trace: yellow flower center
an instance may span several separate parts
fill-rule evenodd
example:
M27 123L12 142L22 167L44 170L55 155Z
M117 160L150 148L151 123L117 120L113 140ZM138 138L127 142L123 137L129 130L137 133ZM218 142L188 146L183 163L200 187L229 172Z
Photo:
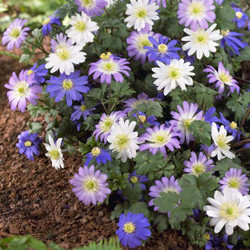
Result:
M69 79L65 79L63 82L63 87L65 90L69 90L72 89L73 85L73 82Z
M77 31L82 32L86 30L86 23L82 21L79 21L75 23L74 26Z
M114 71L116 64L112 61L106 61L108 62L104 62L103 67L103 68L106 72L111 73L113 71Z
M222 204L220 208L220 216L226 219L227 220L232 220L236 219L239 215L239 207L238 209L237 203L233 202L226 202L222 203Z
M226 36L229 34L230 30L221 30L221 35L225 37Z
M171 192L174 193L178 193L176 189L172 188L166 188L161 191L165 193Z
M130 140L129 139L127 135L125 134L121 134L123 135L120 135L116 137L116 141L115 143L118 148L120 151L127 147L128 144Z
M130 181L134 184L138 182L138 178L136 176L132 176L130 179Z
M166 52L168 48L167 45L163 44L159 44L161 45L158 45L158 51L161 53L165 53Z
M101 151L98 147L94 147L91 151L92 155L94 156L98 156L101 152Z
M14 39L18 38L21 32L20 31L18 28L16 28L12 29L12 32L8 34Z
M217 139L217 143L218 147L222 149L226 149L227 145L226 138L224 135L218 135Z
M83 7L87 7L87 8L91 6L92 4L93 6L94 1L92 0L81 0L81 2L83 6Z
M123 229L126 233L130 234L134 232L136 228L136 227L132 222L128 222L124 224Z
M169 68L169 74L168 74L170 78L174 79L175 80L179 78L180 76L180 71L177 67L171 66Z
M204 35L204 34L200 34L196 36L196 39L197 43L202 43L200 44L205 43L207 42L207 36Z
M144 115L139 115L138 117L141 122L144 123L146 121L147 117Z
M192 174L196 176L199 176L200 174L205 172L206 168L203 164L196 164L192 166Z
M145 17L147 13L145 8L141 7L139 7L138 9L137 7L136 17L139 18L145 18Z
M243 15L243 13L239 11L237 11L236 14L237 19L241 19Z
M201 15L204 9L202 5L201 4L201 3L195 1L193 2L192 2L189 8L191 14L195 15L196 16L200 15L200 13Z
M27 74L28 76L34 73L34 71L32 70L28 70Z
M233 122L230 123L230 128L232 129L236 129L237 127L237 123Z
M114 123L112 119L108 117L101 123L101 130L104 132L108 132L111 128L111 127L113 124Z
M27 141L23 144L27 147L28 147L32 146L32 142L31 141Z
M189 128L193 120L194 119L185 119L183 123L184 123L184 125L185 129L189 131Z
M49 23L50 23L51 19L49 18L47 18L43 23L43 25L45 25Z
M87 180L86 180L83 185L84 189L88 191L94 192L98 190L98 185L97 181L91 178Z
M209 233L205 233L203 237L205 240L209 241L210 240L210 236Z
M29 88L26 83L27 82L22 81L20 82L16 85L17 96L18 95L19 97L23 97L26 96L27 92L28 92Z
M109 60L109 59L112 54L111 52L106 52L108 53L102 53L100 56L101 59L104 60Z
M166 144L169 140L169 136L166 134L157 134L153 136L152 141L158 146L162 146Z
M85 105L81 105L80 110L81 108L82 113L83 112L86 110L86 106Z
M68 49L64 47L60 48L58 48L56 54L57 52L58 57L62 60L65 61L63 60L68 60L70 56L70 53Z
M230 76L228 74L224 73L220 73L219 76L219 80L224 83L226 83L230 82Z
M143 52L144 53L147 51L143 48L146 46L152 46L152 43L148 40L148 36L144 36L142 37L141 37L137 40L136 45L139 51Z
M49 155L52 160L57 160L60 156L60 154L58 150L56 149L51 149L53 150L49 151Z
M230 178L228 182L228 186L231 188L239 189L241 185L241 184L239 180L240 179L238 179L234 177Z

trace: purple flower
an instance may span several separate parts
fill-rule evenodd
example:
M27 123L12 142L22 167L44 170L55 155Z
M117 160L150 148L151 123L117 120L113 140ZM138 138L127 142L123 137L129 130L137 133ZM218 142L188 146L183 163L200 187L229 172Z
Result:
M39 156L40 152L39 153L40 145L42 140L38 137L38 133L29 133L29 131L23 131L18 137L19 140L17 144L16 145L19 149L19 153L21 154L25 154L29 160L33 161L34 159L34 154L38 156Z
M195 139L194 138L192 134L189 129L189 128L191 124L194 120L202 120L203 112L204 111L198 111L198 104L192 103L189 104L186 100L183 103L183 109L181 106L177 105L177 110L178 108L179 113L172 111L171 114L174 120L171 120L170 123L173 127L174 131L178 132L179 130L181 134L180 144L181 143L182 144L186 141L187 145L188 144Z
M154 206L154 211L160 210L159 209L159 207L155 206L154 203L154 199L158 197L159 197L161 192L165 192L166 193L171 192L179 194L182 190L178 183L178 179L177 181L174 176L169 177L171 178L163 177L162 177L161 181L157 180L155 182L155 186L151 186L149 196L153 197L154 198L150 200L148 204L150 206Z
M211 126L213 122L220 122L220 119L213 115L216 111L217 110L213 107L212 107L208 109L204 115L204 121L209 123Z
M105 0L75 0L75 1L78 6L78 10L79 12L83 11L84 12L89 16L93 17L96 16L100 16L103 12L104 14L104 8L106 7L107 3Z
M248 177L247 178L246 174L242 174L241 169L230 168L230 170L225 173L225 177L220 181L219 182L222 186L219 188L222 190L227 187L236 189L243 195L247 195L249 191Z
M167 155L166 147L167 148L171 151L174 151L175 148L180 148L180 143L177 137L181 137L179 133L173 131L173 127L167 127L163 124L159 126L155 126L154 128L147 128L145 133L144 134L140 136L139 140L146 143L140 145L139 150L142 151L149 149L149 150L152 154L156 154L158 150L162 153L165 158Z
M190 157L189 161L184 161L184 165L187 167L184 169L184 173L185 172L198 176L203 173L211 171L214 166L212 160L208 160L206 156L201 152L199 154L198 159L195 152L191 152L191 159Z
M40 83L44 83L45 81L45 76L47 75L48 71L49 70L45 69L45 65L43 64L37 67L37 63L35 63L32 68L31 67L29 71L28 69L27 75L35 74L34 75L34 79L35 77L36 82Z
M42 87L34 84L36 84L36 82L33 75L29 75L27 74L28 70L22 70L19 75L19 78L14 71L9 81L9 84L4 84L5 88L10 89L7 94L11 106L11 110L15 110L18 106L18 109L22 112L26 111L25 110L27 105L27 101L28 101L34 105L36 106L38 97L37 94L42 92Z
M56 40L52 39L51 40L51 48L53 53L56 53L57 51L57 49L68 48L72 45L72 43L71 39L68 39L68 37L62 33L56 35Z
M166 7L166 0L151 0L150 3L151 5L151 3L155 3L160 6L162 5L165 9Z
M52 16L48 16L50 17L46 19L43 23L42 30L42 34L45 36L49 34L50 32L51 34L52 28L53 25L57 25L60 26L61 24L60 18L55 16L56 13L55 12Z
M205 154L208 159L210 159L212 151L213 152L215 148L216 147L212 144L211 146L203 145L203 143L200 147L200 151L201 149Z
M177 52L177 51L182 49L175 47L173 47L177 44L177 40L171 40L169 43L169 38L167 37L160 36L158 40L158 41L153 37L150 36L149 39L153 46L146 46L143 48L147 50L146 55L147 56L154 61L160 61L166 64L169 64L172 58L173 59L178 59L180 58Z
M20 47L28 34L28 31L31 29L27 27L23 28L23 27L27 21L25 18L25 20L17 18L17 19L14 20L3 34L3 36L2 41L3 45L8 44L7 46L7 50L12 50L15 48L13 47L19 48L21 48Z
M89 109L87 109L84 103L84 100L83 102L82 100L81 105L77 105L73 106L74 110L74 111L71 115L71 121L73 121L73 122L78 120L82 117L85 121L86 120L88 116L93 114L93 110L95 110L95 108Z
M111 161L111 156L110 151L103 149L102 149L98 147L94 147L91 151L91 152L86 155L87 158L85 163L86 167L90 162L90 161L94 159L97 164L101 164L101 163L105 164L108 162L106 161Z
M91 204L96 205L98 201L99 202L102 203L107 196L107 194L111 194L111 190L108 188L108 184L107 181L108 177L106 174L102 174L100 170L95 171L95 169L94 165L91 165L89 169L86 165L84 168L80 167L79 170L70 181L70 184L74 186L75 187L71 190L76 193L77 198L81 201L86 205L90 205Z
M82 99L82 93L87 93L90 88L86 86L84 86L88 84L88 77L86 76L82 76L80 77L81 72L80 71L76 71L76 72L69 74L71 75L62 74L58 77L53 76L47 81L49 84L46 89L47 92L50 93L50 97L54 97L55 98L55 102L59 102L65 95L66 97L67 105L70 106L72 105L72 101L78 101Z
M207 29L208 27L208 22L209 22L213 23L216 17L214 11L215 7L213 4L213 0L181 0L181 1L178 5L178 9L177 13L178 15L179 23L185 25L185 27L189 27L194 31L196 31L199 27L202 29Z
M223 5L221 4L225 1L223 0L215 0L215 2L219 5Z
M233 7L233 8L235 12L235 18L232 20L237 23L238 28L243 28L247 25L246 24L249 19L246 13L243 12L241 8L235 7Z
M219 62L218 67L218 71L217 71L210 65L203 71L210 74L208 74L209 83L214 83L215 81L215 87L218 88L218 91L220 95L224 92L225 86L225 85L229 86L230 90L228 94L229 94L235 91L236 90L239 94L240 89L238 85L237 86L237 81L234 79L232 77L227 69L226 70L222 63L223 62Z
M151 225L150 224L147 218L142 213L140 214L135 214L130 212L126 215L122 213L119 218L118 227L119 227L116 232L121 243L124 247L134 248L140 246L142 240L147 240L147 238L151 236L151 231L147 228Z
M143 175L137 175L136 171L132 171L134 172L128 176L130 177L128 178L130 182L132 185L132 186L137 183L139 182L142 190L146 190L146 188L145 184L142 183L149 181L148 180L147 176Z
M126 59L122 59L115 57L109 52L107 53L105 55L105 53L100 56L101 59L94 63L90 63L89 75L93 74L93 78L95 81L98 77L99 78L101 83L106 82L104 83L110 84L113 76L116 82L123 82L123 77L122 73L128 76L129 76L129 72L131 69L127 66L129 63Z

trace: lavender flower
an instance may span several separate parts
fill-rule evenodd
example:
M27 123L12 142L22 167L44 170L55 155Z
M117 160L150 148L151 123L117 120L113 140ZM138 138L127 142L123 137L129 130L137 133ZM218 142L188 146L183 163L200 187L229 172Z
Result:
M128 176L130 177L128 178L130 182L132 185L132 186L137 183L139 182L142 190L146 190L146 186L145 186L144 182L147 182L148 180L147 176L145 175L137 175L136 171L132 171L134 172Z
M52 28L53 25L57 25L60 26L61 24L60 18L55 16L56 13L52 14L54 15L48 17L43 23L42 30L42 34L45 36L49 34L50 32L51 34Z
M106 7L107 3L105 0L75 0L75 1L78 6L78 10L79 12L83 11L84 12L89 16L93 17L96 16L100 16L103 12L104 14L104 8Z
M203 143L200 147L200 151L201 149L205 154L208 159L212 158L211 157L211 153L214 151L215 147L213 144L211 146L203 145Z
M86 166L89 165L90 161L94 159L97 164L101 164L101 163L105 164L108 162L106 161L111 161L111 156L110 151L103 149L102 149L98 147L94 147L91 151L91 152L86 155L87 158L85 164Z
M213 107L212 107L208 109L205 113L203 117L204 117L204 121L207 122L208 122L211 126L213 122L220 122L220 119L213 115L216 111L217 110Z
M235 18L232 20L237 24L238 28L243 28L245 27L247 22L249 19L246 13L243 12L242 9L235 6L234 8L233 6L233 8L235 12Z
M72 46L72 42L70 38L69 40L68 37L62 33L56 35L56 41L55 39L51 39L51 48L53 53L54 53L58 52L56 51L63 48L70 48L68 47Z
M38 67L36 62L31 69L30 67L30 70L28 70L27 75L29 75L33 74L36 81L36 82L40 83L44 83L45 81L45 76L47 75L48 71L49 70L45 69L45 65L43 64L39 66Z
M71 115L71 119L74 123L74 121L78 121L81 117L85 120L86 120L88 116L93 114L93 110L95 110L95 108L87 109L87 106L86 108L85 104L83 100L81 103L81 105L77 105L73 106L74 110L74 111Z

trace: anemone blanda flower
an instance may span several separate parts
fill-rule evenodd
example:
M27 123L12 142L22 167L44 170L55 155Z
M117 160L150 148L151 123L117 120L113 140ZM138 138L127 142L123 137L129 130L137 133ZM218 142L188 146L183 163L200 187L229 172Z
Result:
M27 75L29 75L33 74L36 81L36 82L40 83L44 83L45 81L45 76L47 75L48 71L49 70L45 69L45 65L43 64L42 64L38 66L37 65L39 64L35 63L27 72Z
M84 101L83 102L82 100L81 105L74 105L73 107L74 111L73 112L71 115L71 120L74 121L78 121L81 117L85 120L86 120L88 116L93 114L93 112L95 109L96 108L87 109L87 108Z
M189 104L186 100L183 103L183 109L181 106L177 105L177 110L178 108L179 113L172 111L171 114L174 120L171 120L170 123L173 127L174 131L180 131L181 135L180 144L184 143L185 140L188 145L192 140L193 142L194 138L192 134L189 129L190 124L195 120L201 120L203 116L203 111L198 111L198 104L192 103Z
M72 43L71 39L68 39L67 36L66 36L62 33L56 35L56 39L51 39L51 46L52 52L56 53L57 49L60 49L65 47L66 48L70 47L71 45L72 47Z
M188 42L184 44L182 48L184 51L188 50L188 56L190 56L196 53L196 58L201 59L205 54L205 57L209 57L210 52L216 52L216 46L219 46L219 43L215 42L216 41L220 40L222 37L219 30L213 30L216 26L216 24L212 24L207 30L199 28L195 31L185 28L183 31L189 35L184 37L183 36L182 41Z
M54 141L50 134L48 138L49 140L49 144L45 143L44 144L48 153L44 154L49 158L50 158L51 162L52 162L52 166L57 170L61 168L64 168L64 164L63 160L64 160L61 148L62 140L64 139L60 138L58 140Z
M86 86L88 83L88 77L86 76L80 76L81 72L77 71L67 76L66 74L61 74L59 77L51 76L50 80L47 81L49 84L46 89L46 90L50 95L50 97L55 98L55 102L59 102L64 96L66 97L66 101L68 106L72 106L72 100L77 101L82 100L83 96L82 95L83 93L87 93L90 88Z
M56 13L52 14L54 15L48 17L43 23L42 30L42 34L45 36L52 32L52 27L53 25L57 25L60 26L61 24L60 17L55 16Z
M160 61L166 64L169 64L172 58L173 59L179 59L179 55L177 51L182 50L179 48L174 46L177 44L177 40L171 40L170 42L168 37L160 36L159 37L157 40L153 37L150 36L148 39L153 44L150 46L146 46L143 48L147 50L146 55L147 56L154 61Z
M99 16L103 14L104 13L104 9L107 5L107 2L104 0L75 0L75 1L78 6L78 10L79 12L84 11L87 15L92 17L97 16Z
M212 151L211 156L212 157L218 156L217 157L219 161L224 158L227 157L231 159L235 158L235 155L231 152L230 151L230 146L228 145L230 141L231 141L235 138L232 136L227 136L227 131L222 124L222 127L221 125L219 131L217 128L216 123L212 123L212 129L211 133L213 141L215 145L215 149Z
M163 192L167 193L170 192L177 193L177 194L181 192L182 189L181 188L178 183L178 179L177 181L174 176L169 177L171 178L163 177L162 177L161 181L157 180L155 181L155 185L150 187L150 191L149 196L154 198L150 200L148 204L150 206L154 206L154 211L160 210L159 209L159 207L155 206L154 203L154 199L160 196L160 193Z
M18 78L15 72L13 72L8 84L4 84L5 88L10 89L7 93L11 108L11 110L16 110L16 108L22 112L24 112L26 108L27 104L27 101L35 105L37 104L37 99L39 99L38 94L42 92L42 87L37 85L36 83L37 83L33 75L29 75L27 74L28 70L23 70L19 73L19 77Z
M3 34L2 43L4 45L8 44L7 45L7 50L12 50L15 48L13 47L20 48L25 39L28 34L28 32L30 29L29 27L25 27L24 29L24 26L27 21L25 18L25 20L17 18L17 19L14 20Z
M125 5L127 6L126 15L129 15L128 16L125 20L126 23L128 28L134 27L135 30L139 31L145 28L147 24L151 30L154 23L153 21L160 19L159 18L157 11L160 7L154 3L150 3L149 0L130 0L130 4Z
M118 152L116 159L121 159L122 162L126 162L127 158L131 159L136 157L137 151L139 147L139 143L138 132L134 132L135 126L136 126L136 122L135 121L129 122L129 120L124 121L122 117L119 119L119 123L114 123L111 128L110 134L107 138L107 140L110 144L109 148L114 152Z
M96 32L99 28L97 24L97 23L92 21L89 16L87 16L83 11L80 16L80 14L76 13L76 15L72 16L70 22L71 27L67 30L66 29L66 33L73 43L75 43L78 45L84 46L87 44L85 43L93 42L94 38L94 34L91 32Z
M142 244L141 241L143 240L145 241L151 235L151 231L147 228L151 225L150 224L148 220L144 215L143 213L139 214L136 214L129 212L125 215L126 214L121 214L119 218L118 227L119 227L116 232L120 241L122 245L126 247L133 248L140 246Z
M109 52L107 54L103 53L98 61L94 63L90 63L89 74L88 72L89 75L93 74L93 78L95 81L98 77L99 78L101 83L105 82L110 85L113 76L116 82L123 82L123 77L122 73L128 76L129 76L129 71L131 70L127 65L130 63L126 60L128 59L120 58L116 57Z
M196 74L191 71L195 68L192 66L190 66L190 62L186 62L185 63L183 59L177 60L175 59L171 60L169 65L166 65L161 62L157 61L157 63L158 67L152 68L152 70L155 74L152 75L152 77L157 79L152 83L157 86L157 90L162 90L163 88L163 92L165 96L169 94L172 90L180 86L180 87L182 91L186 91L186 85L188 86L192 86L193 84L193 79L189 76L192 76Z
M216 17L214 11L215 7L213 4L213 0L181 0L181 1L178 5L178 11L177 11L179 22L180 24L184 24L186 27L190 26L193 31L197 30L200 26L201 29L207 29L208 27L208 22L213 23Z
M19 153L21 154L25 154L29 160L34 160L34 155L35 155L39 156L40 152L39 153L40 147L40 145L42 141L40 137L39 138L38 133L29 133L29 131L23 131L18 137L19 142L15 145L19 148Z
M154 128L148 128L146 129L146 133L142 134L139 139L143 144L140 145L139 150L143 151L148 149L152 154L156 154L158 150L162 153L165 158L167 155L166 147L167 148L171 151L174 151L175 148L180 148L180 144L178 138L180 134L176 132L174 132L172 127L167 127L163 124L159 126L155 126Z
M79 64L85 62L86 57L86 53L81 51L83 46L79 45L68 45L71 44L71 41L67 41L67 37L61 40L63 41L57 43L52 40L51 42L51 46L54 46L55 51L47 56L49 57L45 58L47 62L44 68L51 69L50 72L53 73L57 71L58 70L60 70L60 73L64 73L68 75L73 72L74 72L74 64ZM54 44L59 44L57 45Z
M211 205L204 206L204 209L209 217L213 217L210 221L210 225L215 227L214 232L218 234L225 225L226 235L232 235L234 231L234 226L238 226L245 231L249 230L250 216L249 218L250 210L250 201L249 196L245 195L243 197L241 193L235 189L230 188L226 188L221 192L215 190L214 198L208 198L208 201Z
M107 138L110 134L112 125L118 121L120 117L125 117L125 115L123 112L119 111L115 112L112 112L110 115L104 114L103 113L99 122L95 127L96 128L93 134L94 136L97 141L100 136L100 140L105 143L107 142Z
M94 165L89 166L91 167L84 166L84 168L80 167L79 170L70 181L70 184L74 186L72 190L76 195L79 200L83 202L83 204L88 205L92 204L95 205L99 202L102 203L110 192L112 191L108 188L108 184L107 181L108 177L106 174L102 174L100 170L95 171L95 169Z
M147 58L146 54L147 50L143 48L146 46L150 46L152 45L150 41L149 42L149 37L152 37L156 39L160 35L149 30L148 26L143 29L139 31L133 31L131 32L129 37L126 39L127 45L128 43L127 49L129 58L130 57L134 57L135 62L136 61L140 61L143 65L145 63ZM149 57L148 56L148 61L150 62L154 61Z
M237 24L238 28L243 28L245 27L247 22L249 19L246 13L244 13L242 9L237 7L233 7L233 8L235 12L235 18L232 20Z
M208 160L206 156L201 152L199 153L198 158L195 152L191 152L191 156L189 160L190 161L184 161L184 165L187 167L184 169L184 173L185 172L198 176L203 173L211 171L214 166L212 160Z
M231 76L229 70L226 69L222 63L223 62L219 62L218 67L218 71L217 71L210 65L203 71L210 74L208 74L209 83L215 83L215 87L218 88L218 91L220 95L224 92L225 86L225 85L229 86L230 90L229 94L230 93L235 91L236 90L239 94L240 89L238 85L237 86L237 81Z
M224 178L218 182L222 185L221 186L220 189L222 190L227 187L229 188L233 188L237 190L243 195L247 195L249 191L248 185L249 187L248 178L245 173L243 175L241 169L230 168L230 170L226 172Z
M95 160L97 164L101 164L101 163L105 164L109 161L111 161L111 156L109 151L105 149L97 147L93 147L90 152L86 154L87 160L86 158L85 165L88 166L90 162L90 161Z
M141 183L140 184L142 190L146 190L146 186L145 186L144 182L147 182L148 180L147 176L145 175L137 175L136 170L135 170L130 174L128 179L131 184L133 185L137 183Z

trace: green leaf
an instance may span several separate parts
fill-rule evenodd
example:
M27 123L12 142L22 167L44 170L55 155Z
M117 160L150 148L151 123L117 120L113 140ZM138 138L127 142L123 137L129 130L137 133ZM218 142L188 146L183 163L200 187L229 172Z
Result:
M211 128L210 124L204 121L200 120L194 120L190 125L189 130L191 131L195 138L195 140L197 143L201 143L210 146L211 144Z
M116 218L120 218L119 217L123 212L125 207L124 204L120 204L116 205L113 211L112 211L110 219L113 220Z
M234 19L235 13L235 12L230 5L231 4L224 4L226 5L221 5L217 7L215 12L216 16L217 29L228 30L228 29L230 30L234 29L235 25L233 21L232 23L232 19Z
M235 61L238 62L249 61L250 55L250 47L248 46L245 47L245 48L240 51L240 56L239 54L236 58L235 56Z
M127 209L125 209L125 212L139 213L143 213L146 217L149 217L150 213L148 209L148 205L144 202L137 202L133 204Z
M154 115L156 117L163 117L163 111L161 106L159 102L149 100L147 103L143 102L144 103L139 103L136 108L136 111L138 111L146 113L147 116L151 116Z
M122 189L123 195L131 202L136 202L140 200L141 199L142 191L140 184L141 183L137 183L133 185L132 184L128 182L126 188Z
M161 192L159 197L155 198L153 203L154 203L155 206L159 207L159 211L165 213L166 213L173 210L173 208L177 206L179 202L179 195L177 193L173 192L166 192L168 193Z
M42 126L40 122L34 122L30 124L29 129L29 133L40 133L42 128Z
M159 214L154 220L153 222L155 226L156 225L157 225L157 229L159 233L161 233L166 230L168 226L168 222L167 217L166 215Z

